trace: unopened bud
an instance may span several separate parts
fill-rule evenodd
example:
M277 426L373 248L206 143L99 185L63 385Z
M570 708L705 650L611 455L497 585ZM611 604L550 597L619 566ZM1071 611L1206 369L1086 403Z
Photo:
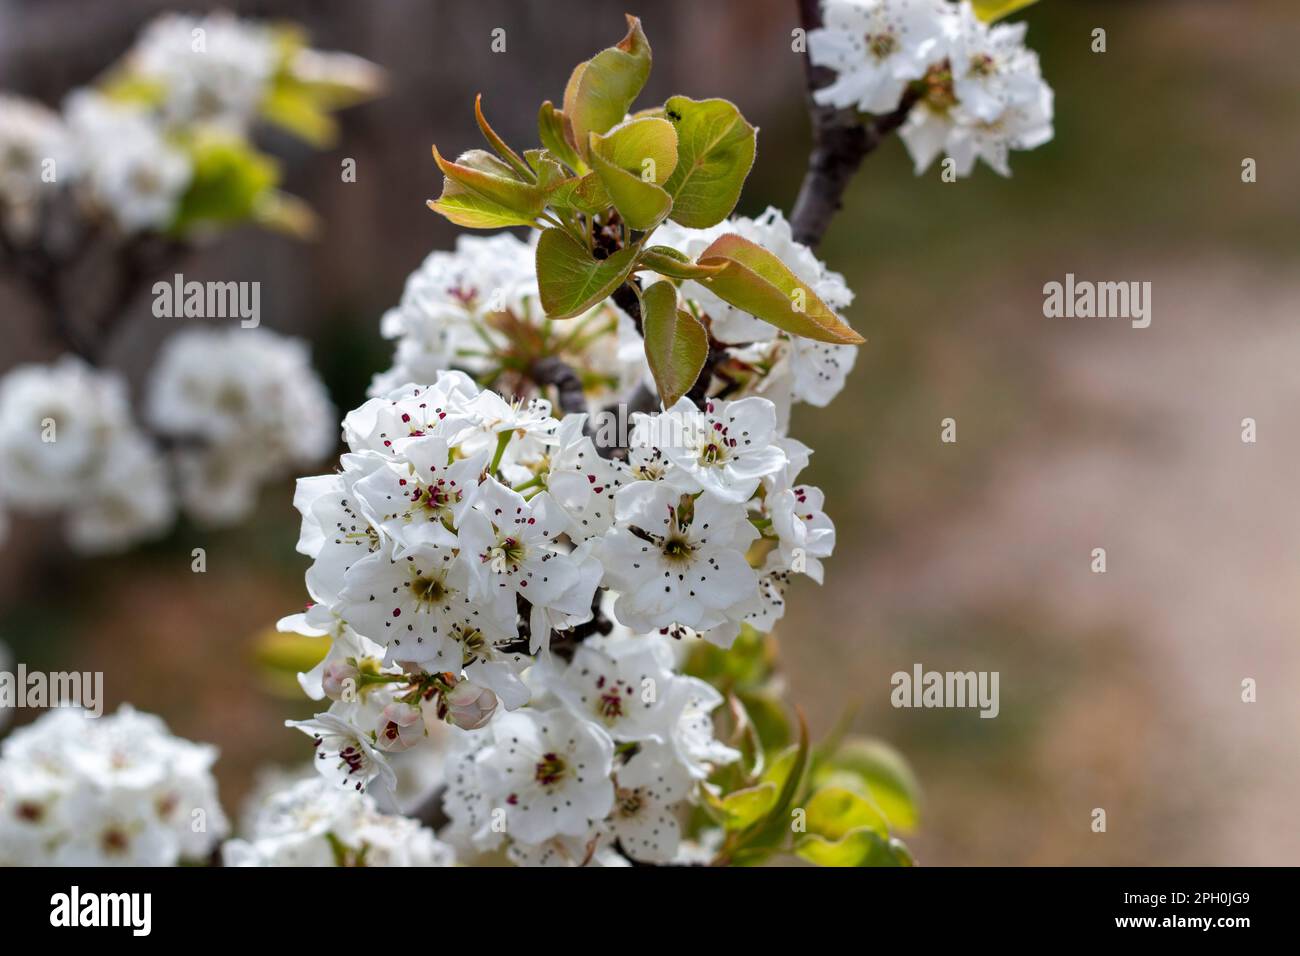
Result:
M482 727L490 720L498 705L497 697L492 691L467 681L462 681L445 694L444 699L447 710L447 718L455 725L465 730L474 730Z
M354 696L358 681L359 672L356 666L346 660L335 660L326 664L323 669L322 676L322 688L327 697L333 700L342 700L350 694Z

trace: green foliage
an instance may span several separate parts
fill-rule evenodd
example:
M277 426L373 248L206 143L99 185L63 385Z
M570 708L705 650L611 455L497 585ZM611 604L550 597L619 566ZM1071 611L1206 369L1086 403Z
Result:
M725 99L694 100L677 95L665 102L664 113L676 129L678 146L677 165L664 187L673 199L672 219L689 228L706 228L724 220L734 209L755 158L757 129L743 119L736 106Z
M648 240L666 218L695 229L716 225L732 214L755 159L757 130L727 100L672 96L661 106L631 112L651 70L651 49L638 19L629 15L627 33L620 42L577 66L569 77L560 108L546 100L537 113L540 148L517 152L485 121L480 100L474 105L478 126L493 152L473 150L448 163L434 148L435 160L444 175L443 193L429 206L460 226L487 229L528 225L543 230L536 257L541 304L552 320L580 315L627 282L637 292L633 272L652 272L674 283L691 280L705 283L723 299L790 334L846 345L863 341L773 254L733 234L725 234L696 260ZM658 312L647 340L647 357L666 405L690 390L684 376L690 367L702 374L708 352L710 317L681 318L675 309Z
M978 18L987 23L995 21L1036 3L1038 0L972 0L972 6Z
M192 179L168 231L179 236L198 228L225 227L248 221L300 237L311 235L316 219L305 202L275 190L279 170L273 158L257 150L245 135L216 132L195 121L175 119L164 110L168 94L167 83L140 73L138 63L128 56L110 69L96 87L106 98L151 113L169 140L187 151L193 164ZM266 84L258 108L259 118L320 149L334 145L338 130L332 113L380 95L385 83L382 69L352 54L323 52L310 49L304 31L292 25L280 24L271 28L277 56L276 69Z
M674 205L671 196L660 185L671 173L677 162L677 136L671 124L661 119L647 117L630 120L614 128L606 135L591 132L588 157L618 213L631 228L643 231L651 230L665 219Z
M799 841L794 851L797 855L819 866L832 867L881 867L914 865L914 861L904 845L895 839L886 839L869 829L852 830L839 840L830 840L812 833Z
M730 101L674 96L662 106L631 112L650 72L651 51L638 20L630 16L625 38L573 70L559 108L547 100L538 111L539 148L516 151L497 134L475 101L477 123L492 152L472 150L450 163L433 151L444 178L443 193L430 207L462 226L491 229L527 225L541 230L535 255L539 298L548 319L563 320L584 314L627 284L638 297L647 359L663 403L670 406L695 386L710 353L709 318L679 307L678 286L683 281L700 282L726 301L789 334L842 345L863 342L777 255L733 233L724 233L695 259L650 239L665 218L695 229L717 225L732 213L754 161L757 131ZM881 743L833 738L814 751L802 714L789 715L774 676L775 640L746 626L728 651L700 641L693 645L683 670L719 688L728 703L718 733L741 757L721 766L698 788L702 799L688 827L689 835L721 834L716 862L755 866L779 855L831 866L911 865L911 857L892 833L916 825L917 787L905 764ZM640 286L638 271L661 277Z
M814 782L818 785L827 785L850 789L867 798L895 829L910 833L918 825L920 790L913 774L901 756L896 751L879 741L860 739L850 739L840 744L830 756L820 762L814 774Z
M563 106L568 142L582 155L587 155L590 133L604 133L622 121L648 78L651 67L651 50L638 19L627 15L628 33L616 46L608 48L575 68L564 91Z
M665 405L672 405L692 387L705 363L708 351L707 333L702 324L688 312L678 307L676 288L665 280L649 286L642 295L642 311L646 356L656 383Z
M713 796L706 790L706 798L720 816L720 820L725 830L734 832L743 831L751 827L765 817L776 801L778 794L777 786L769 782L762 782L754 786L737 789L724 796Z
M198 226L234 223L256 217L259 208L271 195L278 180L278 170L273 160L259 153L243 139L209 134L196 137L186 144L193 165L192 178L181 198L171 230L180 235Z
M454 162L444 160L434 146L433 151L435 161L444 174L443 190L438 200L429 200L429 206L457 224L473 228L489 228L531 224L545 206L545 197L539 185L522 180L510 166L484 150L472 150L464 153Z
M717 273L724 268L723 264L707 266L691 261L689 257L677 250L666 246L652 246L642 250L637 259L637 271L650 271L665 277L677 279L701 279Z
M582 314L608 297L626 278L634 264L635 250L631 248L622 249L605 259L596 259L585 245L560 229L550 229L543 232L539 239L536 252L539 296L546 313L553 318L566 318Z
M720 237L701 253L699 260L704 265L722 264L724 269L703 281L708 288L725 301L789 333L833 344L858 344L865 340L841 321L825 303L775 255L741 236L729 234Z
M888 824L883 815L863 796L843 787L827 786L815 791L807 802L807 826L809 831L832 840L838 840L851 831L859 829L867 829L883 837L888 837Z

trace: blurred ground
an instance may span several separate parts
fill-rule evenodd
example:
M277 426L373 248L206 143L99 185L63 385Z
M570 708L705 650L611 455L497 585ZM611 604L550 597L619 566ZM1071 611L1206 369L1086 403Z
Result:
M1300 786L1300 513L1291 489L1300 465L1298 353L1300 183L1297 179L1300 11L1290 2L1045 0L1025 17L1057 96L1057 138L1042 150L1013 156L1010 182L983 171L956 185L915 178L897 141L869 159L822 251L859 294L850 315L869 340L847 389L830 410L801 409L794 431L817 450L808 479L823 486L841 537L824 586L798 586L780 632L792 696L824 732L847 706L859 708L854 729L889 739L913 761L927 793L922 831L911 841L922 863L1279 864L1300 860L1300 831L1291 820ZM288 184L327 216L326 242L313 248L242 234L202 263L205 270L265 280L268 325L310 337L338 404L347 408L387 357L376 324L410 267L452 237L421 204L436 189L428 143L469 144L475 91L507 138L530 141L531 110L542 96L557 97L570 66L617 35L621 4L413 3L240 5L306 20L321 46L341 46L383 62L395 74L392 96L343 118L346 142L325 157L290 156ZM299 698L275 698L249 668L253 636L304 601L289 487L267 489L259 521L237 532L203 536L189 527L128 560L80 562L57 550L40 522L22 521L0 558L0 636L34 667L104 667L108 695L164 714L179 733L221 743L223 796L232 807L262 761L302 759L303 742L279 721L308 711ZM657 57L651 95L730 95L761 128L760 155L742 211L791 205L807 145L797 60L786 54L793 13L783 1L639 4ZM0 29L0 75L7 86L53 98L112 59L133 31L131 16L99 5L0 1L0 25L22 24L26 45ZM999 670L1000 718L980 721L973 712L891 709L889 674L918 662L934 670ZM1044 319L1041 287L1070 271L1084 279L1152 281L1155 319L1145 331L1120 321ZM6 337L0 368L54 353L0 290ZM142 367L165 330L143 318L119 344L122 361ZM493 59L478 41L499 23L511 31L513 53ZM73 10L121 22L119 29L68 31ZM360 189L337 185L338 157L359 157ZM196 540L209 547L209 573L188 572ZM1090 31L1107 28L1109 53L1089 53ZM958 443L939 443L939 421L957 418ZM1259 703L1240 703L1241 678L1258 680ZM1107 548L1108 573L1089 572L1091 548ZM1241 418L1257 419L1259 443L1241 444ZM1240 161L1257 159L1259 183L1240 183ZM1108 833L1089 831L1092 808L1108 810ZM138 19L159 5L122 3ZM62 48L82 66L58 66Z

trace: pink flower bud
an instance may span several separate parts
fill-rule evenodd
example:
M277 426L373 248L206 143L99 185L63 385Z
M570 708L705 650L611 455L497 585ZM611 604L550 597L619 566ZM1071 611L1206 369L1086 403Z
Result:
M357 668L346 660L337 660L326 663L322 673L322 688L327 697L333 700L355 700L358 692L358 682L359 672Z
M474 730L482 727L490 720L498 705L497 697L492 691L474 684L469 681L461 681L444 695L448 719L457 726L465 730Z

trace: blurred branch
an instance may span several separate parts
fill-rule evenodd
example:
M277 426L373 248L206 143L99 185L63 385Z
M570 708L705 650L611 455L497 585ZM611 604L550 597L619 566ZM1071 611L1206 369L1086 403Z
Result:
M587 411L587 403L581 379L574 369L557 356L548 356L533 362L529 370L529 377L539 386L554 385L557 392L557 405L565 414L578 413Z
M14 276L37 307L48 331L67 349L91 365L98 365L128 307L155 277L174 266L191 248L185 243L159 234L142 234L120 242L93 227L76 230L75 238L69 243L57 242L58 224L45 217L32 242L20 244L0 227L0 260L8 274ZM93 258L97 244L107 249L112 261L109 287L79 293L75 302L68 291L81 288L78 278Z
M831 70L813 65L807 51L805 35L804 64L809 108L813 131L813 146L808 165L791 217L793 239L811 248L817 248L835 213L842 207L842 195L865 157L877 148L884 139L902 125L920 94L909 86L895 110L867 121L853 108L842 109L816 104L813 92L829 84L835 76ZM822 26L821 0L797 0L801 25L806 34Z

